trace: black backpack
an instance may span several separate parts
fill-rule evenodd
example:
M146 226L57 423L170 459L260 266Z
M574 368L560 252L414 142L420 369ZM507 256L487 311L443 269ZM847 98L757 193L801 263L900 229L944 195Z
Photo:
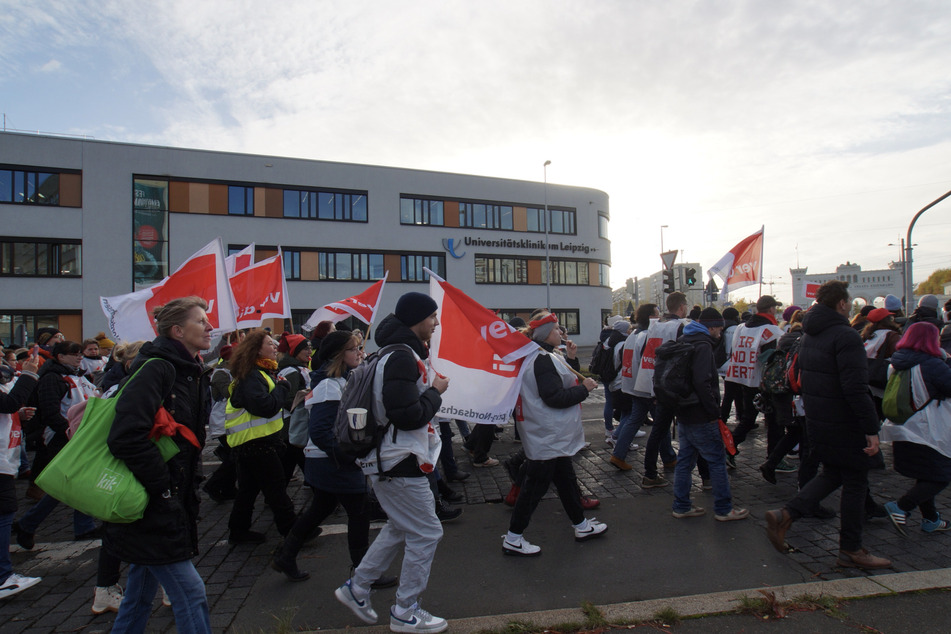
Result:
M334 435L338 444L337 452L353 461L367 456L374 448L378 450L389 423L381 424L374 415L374 395L373 384L377 366L380 360L389 353L398 350L404 350L412 354L412 350L407 344L393 344L384 347L369 356L364 363L351 371L342 393L334 425ZM366 426L361 430L351 429L346 411L352 408L364 408L367 412ZM381 462L377 455L377 463Z
M787 353L776 349L769 349L761 353L760 358L763 359L765 364L760 386L760 390L768 394L775 395L787 394L791 392L788 378Z
M596 345L588 368L591 373L597 375L603 383L608 384L616 378L619 370L615 365L615 350L617 345L625 340L622 336L616 336L616 332L612 332L610 336L602 343Z
M699 404L699 397L694 390L692 379L694 345L680 341L668 341L656 348L655 353L653 381L654 393L659 403L674 409Z

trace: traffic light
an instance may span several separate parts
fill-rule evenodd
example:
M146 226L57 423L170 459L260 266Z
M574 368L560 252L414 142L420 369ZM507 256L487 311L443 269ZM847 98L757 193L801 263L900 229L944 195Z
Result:
M684 277L686 286L692 286L696 285L697 281L697 277L696 276L697 272L695 268L686 268L684 271Z
M675 292L675 288L674 271L669 269L663 271L663 286L665 294L670 294Z

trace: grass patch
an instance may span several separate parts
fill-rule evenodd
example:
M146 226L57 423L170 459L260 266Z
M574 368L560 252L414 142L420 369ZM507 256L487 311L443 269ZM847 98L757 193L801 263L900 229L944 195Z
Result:
M609 624L601 612L594 604L589 601L584 601L581 605L581 609L587 619L585 625L589 628L605 627Z
M682 616L671 606L668 606L654 613L654 619L664 625L675 625L682 620Z

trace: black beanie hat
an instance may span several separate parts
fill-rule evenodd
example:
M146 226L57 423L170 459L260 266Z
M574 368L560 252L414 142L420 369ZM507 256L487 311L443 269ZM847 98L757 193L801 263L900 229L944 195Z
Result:
M339 352L344 349L353 337L353 333L344 329L339 331L333 331L329 333L321 340L317 358L321 364L332 358Z
M410 292L401 296L398 301L394 313L397 318L404 324L409 327L415 326L437 311L437 303L428 295L418 292Z
M698 320L700 324L709 328L714 327L723 327L725 323L719 311L715 308L711 307L707 307L701 311L700 315Z
M735 308L731 307L726 307L723 312L722 315L724 319L728 319L739 320L740 314Z

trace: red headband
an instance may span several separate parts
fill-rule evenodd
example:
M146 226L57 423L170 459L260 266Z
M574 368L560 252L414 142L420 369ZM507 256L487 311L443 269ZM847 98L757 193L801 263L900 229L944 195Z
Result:
M529 327L534 330L545 324L550 323L558 323L556 315L552 313L538 319L534 320L529 323Z

